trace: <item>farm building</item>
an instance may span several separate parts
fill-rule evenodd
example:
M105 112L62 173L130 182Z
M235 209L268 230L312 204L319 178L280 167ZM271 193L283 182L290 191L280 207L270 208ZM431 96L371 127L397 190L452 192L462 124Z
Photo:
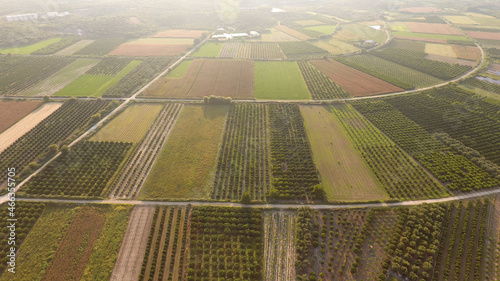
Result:
M38 19L38 14L34 13L30 13L28 14L12 15L6 16L6 18L8 22L21 21L28 21Z
M212 39L223 40L229 40L235 38L249 37L249 34L247 33L231 33L233 34L223 33L225 34L214 35L213 34Z
M258 37L261 35L256 31L251 31L249 32L251 37Z

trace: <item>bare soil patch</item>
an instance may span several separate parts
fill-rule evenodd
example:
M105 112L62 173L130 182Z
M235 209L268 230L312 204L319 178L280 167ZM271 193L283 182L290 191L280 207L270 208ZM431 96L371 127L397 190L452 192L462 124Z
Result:
M27 115L39 106L42 103L39 101L0 101L0 133L4 131L11 126Z

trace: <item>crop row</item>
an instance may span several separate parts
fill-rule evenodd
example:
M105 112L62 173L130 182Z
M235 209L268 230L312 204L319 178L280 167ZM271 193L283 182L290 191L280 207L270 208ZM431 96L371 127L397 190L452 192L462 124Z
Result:
M439 198L447 195L446 190L434 180L398 146L381 132L372 124L349 105L341 105L332 107L332 111L341 122L349 137L360 152L364 160L372 170L379 181L384 187L391 198L403 199L428 198Z
M86 72L85 74L92 75L115 75L119 73L124 67L132 61L132 59L127 58L107 57L109 58L105 58L98 63Z
M326 99L345 98L349 98L350 96L347 92L312 65L305 61L298 61L298 65L301 71L305 81L311 94L313 99Z
M76 37L64 37L59 41L48 46L31 53L31 55L47 55L52 54L61 50L81 40L80 38Z
M447 42L447 44L457 45L470 46L476 46L474 42L473 41L465 40L456 40L448 39Z
M442 182L446 184L449 189L466 191L474 189L478 189L492 187L498 184L491 176L462 155L458 155L443 145L438 141L429 133L390 104L384 101L377 101L375 102L363 102L355 103L354 107L397 144L417 160L430 172Z
M265 200L267 194L270 188L270 172L268 134L267 125L268 121L267 106L263 105L245 104L237 104L232 106L227 119L225 133L220 154L215 178L214 189L211 197L215 199L240 199L242 195L245 191L249 193L254 200Z
M124 42L126 40L123 38L105 38L103 39L98 39L81 49L74 53L74 55L89 56L103 56L107 54Z
M113 185L110 191L110 198L136 198L143 184L160 152L166 141L168 135L173 127L179 113L182 108L182 104L167 104L162 110L150 128L142 141L133 151L130 157L128 157L127 161Z
M498 94L500 94L500 84L491 83L486 81L482 81L476 78L475 76L464 81L465 84L468 85L475 87L491 92Z
M14 167L20 171L31 162L37 160L41 162L48 160L47 157L53 156L57 150L57 146L54 152L53 146L49 151L49 146L56 144L60 144L78 131L95 124L99 119L99 112L104 110L109 111L116 104L111 102L102 100L90 101L79 101L72 99L65 103L53 113L42 121L34 128L17 140L0 154L0 169L5 171L9 167ZM6 174L0 176L0 183L6 179ZM30 172L29 168L25 168L29 171L20 174L21 178Z
M43 80L75 60L73 58L57 57L26 57L2 56L0 59L0 95L15 95L19 92L32 86Z
M283 59L284 56L279 46L275 43L262 42L246 43L238 43L228 42L230 43L225 43L220 53L220 57L225 57L243 59Z
M102 192L111 178L115 173L132 145L132 143L115 142L100 142L84 141L78 143L67 151L62 151L63 154L52 162L40 173L33 177L23 189L24 193L33 195L86 196L99 196Z
M260 210L244 208L218 207L198 207L193 209L191 219L191 227L189 252L189 263L187 275L187 281L202 280L262 280L263 257L262 248L262 214Z
M292 199L311 200L320 199L313 192L313 187L320 183L318 177L316 168L313 159L310 144L305 129L304 122L299 109L297 105L274 104L269 106L269 110L271 149L271 155L273 182L271 191L269 196L273 199Z
M472 68L471 67L457 64L452 65L448 63L425 59L426 53L416 51L399 49L397 48L388 48L373 52L371 54L394 62L401 65L418 70L429 75L445 80L457 77L462 73Z
M125 76L116 84L107 90L103 95L103 97L126 97L130 96L139 90L145 85L151 81L153 77L155 77L160 73L165 70L172 60L171 58L152 58L148 59L145 59L142 63L129 73Z
M290 59L305 58L309 58L320 57L328 54L327 51L309 43L304 41L293 41L289 42L283 42L277 43L285 55Z
M489 48L487 49L486 50L486 51L489 56L490 57L494 59L500 59L500 49L494 48Z

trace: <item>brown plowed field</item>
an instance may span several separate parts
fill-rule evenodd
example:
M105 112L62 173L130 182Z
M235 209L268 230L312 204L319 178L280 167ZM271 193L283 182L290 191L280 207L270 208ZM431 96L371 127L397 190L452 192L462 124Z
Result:
M38 107L42 103L39 101L0 101L0 133L4 131L11 126Z
M205 31L197 30L169 30L161 32L160 32L154 35L153 37L158 38L196 38L201 37L204 32Z
M402 89L386 82L338 62L334 60L312 60L311 63L327 76L353 96L366 96L392 92L402 91Z
M480 51L477 47L467 46L456 45L452 45L452 47L456 54L458 58L476 61L480 59Z
M447 24L430 23L412 22L405 22L405 23L411 31L411 32L422 33L440 34L449 35L462 35L458 30Z
M475 39L498 40L500 40L500 33L490 32L471 31L467 31L466 33L470 36Z
M153 216L155 210L154 207L142 207L140 206L133 209L122 245L119 252L118 257L113 270L112 275L110 280L115 281L133 281L138 280L140 273L142 264L144 257Z
M254 67L253 62L249 61L225 60L195 60L190 66L183 78L172 78L166 77L157 81L146 90L143 95L148 96L155 96L181 98L191 97L200 98L211 95L232 97L233 98L252 98L254 85Z
M174 56L178 55L187 50L190 45L183 45L159 44L135 44L131 43L129 44L123 44L119 46L110 53L110 55L131 56Z
M395 38L400 39L410 40L417 41L430 42L435 43L439 43L446 44L447 42L447 41L443 39L425 38L416 37L398 36L396 34Z
M51 264L48 268L42 280L53 281L61 281L80 280L84 272L85 267L96 242L101 228L105 221L105 215L98 210L88 207L83 207L74 217L66 232L64 237L57 250Z

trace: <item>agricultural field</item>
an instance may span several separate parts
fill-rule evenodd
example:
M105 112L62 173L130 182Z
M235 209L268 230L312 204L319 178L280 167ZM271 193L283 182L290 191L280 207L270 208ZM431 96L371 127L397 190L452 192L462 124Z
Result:
M304 41L297 42L283 42L277 43L287 58L292 59L298 59L317 58L328 54L326 50L322 49L321 48Z
M7 129L23 118L34 110L42 104L38 101L0 101L0 133L4 132Z
M469 67L473 67L477 65L477 62L475 61L462 59L444 56L435 55L431 54L427 54L424 58L427 60L435 61L449 64L454 65L454 64Z
M314 45L327 51L331 54L335 55L352 53L356 52L360 50L359 48L353 45L340 40L334 37L330 37L332 38L328 38L325 40L319 40L315 42L310 42Z
M53 54L81 40L77 37L64 37L59 40L43 48L37 50L31 53L33 55L48 55Z
M263 216L260 210L256 209L206 206L194 208L191 215L191 229L189 237L190 241L188 259L187 280L217 280L222 277L232 280L263 280L263 255L262 226Z
M189 38L144 38L133 41L125 43L119 46L115 49L110 52L109 55L124 56L140 57L153 56L176 56L186 51L189 47L193 45L193 39Z
M88 140L95 141L113 141L120 142L118 141L137 143L141 141L159 114L163 106L161 104L147 103L137 103L128 107L111 121L102 128Z
M380 44L384 43L386 40L386 32L374 29L368 26L357 24L344 24L339 26L338 32L334 33L334 37L343 41L349 42L358 41L372 40Z
M452 46L450 45L427 43L425 46L425 53L433 55L445 56L448 57L457 58L457 56Z
M311 97L299 68L296 62L259 62L255 62L255 69L254 73L255 77L255 99L285 99L290 100L299 99L310 99Z
M55 53L54 55L61 56L70 56L87 46L94 42L94 40L81 40Z
M160 152L156 161L139 194L139 198L167 198L171 199L194 198L208 198L213 182L214 173L228 110L228 106L203 106L191 105L183 108L169 138Z
M72 63L76 59L70 58L41 56L37 57L15 56L4 56L0 58L0 95L17 95L21 92L37 84Z
M271 104L269 108L270 141L271 151L272 188L269 194L270 199L288 200L315 201L320 201L324 199L322 191L317 189L320 182L305 128L304 121L298 106L291 104Z
M478 21L477 23L473 18L466 16L445 16L444 18L448 21L457 25L479 25Z
M466 31L467 34L471 37L475 39L494 40L500 40L500 33L490 32L472 31Z
M308 20L303 20L295 21L295 23L301 26L312 26L325 24L325 23L315 19L310 19Z
M241 60L206 60L200 59L192 62L182 78L169 77L165 77L157 81L144 91L142 95L152 97L189 98L201 98L212 95L222 96L226 96L234 98L247 99L253 97L253 85L254 67L253 62Z
M85 101L69 100L27 133L17 140L0 154L0 168L5 170L9 167L16 167L16 170L22 171L19 175L21 178L32 171L32 167L25 167L32 162L44 162L48 160L47 158L55 154L53 150L47 148L53 144L62 144L64 141L78 133L79 130L93 126L99 120L91 117L95 114L100 112L104 113L114 108L117 103L102 100L98 101ZM0 182L6 181L6 174L0 177Z
M194 57L198 57L213 58L219 57L219 54L222 58L221 52L225 44L220 43L216 42L208 42L203 45L195 52L191 55Z
M119 176L117 176L110 189L110 198L136 198L143 184L160 152L176 121L179 113L183 106L180 104L169 104L163 107L144 137L141 143L137 145L120 172Z
M389 29L392 31L409 32L411 32L407 25L403 22L390 22L389 25Z
M270 29L266 32L261 33L261 39L259 39L263 42L279 42L296 41L300 41L300 40L280 30L276 27ZM293 30L293 31L298 33L298 32Z
M425 49L426 43L417 41L407 40L394 39L389 42L391 43L387 44L388 49L389 48L395 48L409 50L421 52L425 52Z
M296 256L295 258L295 230L296 212L289 212L280 211L276 212L263 212L264 238L264 266L264 281L278 281L295 280L296 278L295 267Z
M402 89L377 78L343 64L334 60L314 60L309 62L354 97L358 96L375 95L385 93L402 91Z
M314 161L321 176L321 182L325 190L328 201L378 200L388 199L388 196L384 189L378 182L370 168L364 161L360 153L352 144L342 126L331 112L329 108L322 106L313 106L301 105L300 109L305 122L307 134L310 141L313 154Z
M338 85L322 73L317 69L307 62L303 61L297 61L298 64L308 88L310 92L313 99L319 99L317 100L325 99L346 98L350 97L348 93Z
M186 274L187 248L191 232L188 221L188 216L190 217L191 209L184 207L180 208L168 207L156 207L153 219L153 224L151 225L145 253L140 274L138 280L178 280L183 279Z
M19 95L28 96L38 96L51 95L57 92L65 87L73 81L79 77L84 74L91 68L99 62L99 60L93 59L78 59L60 70L41 82L19 93Z
M53 38L42 41L34 44L23 46L16 46L9 48L0 49L0 54L5 54L24 55L28 55L42 49L47 47L60 41L62 39L59 37L55 37L57 38Z
M290 28L283 25L279 25L275 27L278 30L300 40L305 40L310 39L310 37L302 33Z
M249 43L229 42L224 44L219 56L226 58L246 59L269 60L279 60L284 59L284 55L280 48L278 44L274 43L257 42Z
M270 188L269 138L269 134L267 126L268 122L268 107L264 105L242 104L237 104L232 106L229 110L228 116L219 157L213 190L211 194L211 199L219 199L239 200L246 191L252 199L264 201Z
M71 55L79 56L103 56L109 53L125 41L125 38L106 38L104 39L98 39L78 50Z
M44 119L46 118L59 108L63 103L45 103L41 105L37 102L32 102L27 104L27 106L22 107L18 113L9 118L5 118L6 125L7 125L16 119L13 119L20 116L18 115L25 113L25 110L30 108L30 106L39 105L39 106L27 115L14 124L4 131L0 133L0 153L6 149L18 139L35 127ZM13 107L6 110L8 113L15 105Z
M480 59L481 55L479 48L476 47L468 46L452 45L452 47L457 57L457 58L471 60L476 61Z
M396 38L401 39L421 41L431 42L438 43L446 44L447 40L464 41L469 41L465 36L457 35L448 35L428 33L406 32L396 31L398 32L392 32L393 36Z
M124 65L117 61L110 71L113 73L108 73L104 70L100 70L96 68L99 64L88 70L86 74L79 77L62 89L54 94L54 96L77 96L100 97L109 89L116 84L123 78L134 70L137 66L141 64L141 61L135 60ZM116 74L115 70L122 68Z
M304 29L306 29L316 31L323 34L331 34L336 30L337 26L335 25L319 25L315 26L309 26Z
M410 32L417 33L439 34L442 35L462 35L462 33L458 30L447 24L432 23L412 22L405 22L406 26L410 29Z
M59 157L48 165L42 172L33 177L33 179L23 187L22 192L29 195L50 196L56 196L96 197L100 196L108 183L115 173L131 147L133 143L117 142L103 142L83 141L70 148L68 152L62 151L63 155Z
M197 38L202 36L205 31L201 30L169 30L160 32L151 37L156 38Z

